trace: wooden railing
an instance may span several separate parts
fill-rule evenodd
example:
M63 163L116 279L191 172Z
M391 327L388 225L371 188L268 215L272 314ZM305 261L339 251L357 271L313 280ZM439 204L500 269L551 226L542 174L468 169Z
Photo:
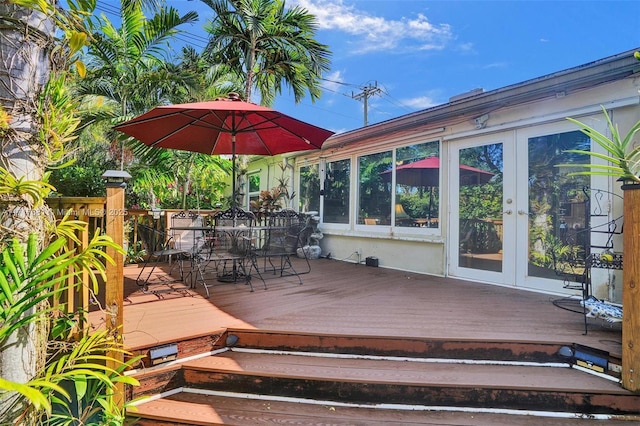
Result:
M69 250L80 250L89 243L90 236L99 230L104 230L106 210L106 197L56 197L46 199L47 204L52 210L57 220L61 219L69 212L71 219L81 220L89 225L82 231L78 231L76 235L81 244L79 245L71 239L67 242ZM76 289L72 291L64 291L51 301L52 305L68 313L81 311L88 312L90 303L91 292L88 271L81 271L79 278L69 277L68 288ZM80 329L84 328L83 317L78 318Z
M53 197L46 199L47 205L52 209L56 219L61 220L68 212L71 218L88 223L88 227L76 235L80 243L79 247L74 241L68 241L68 248L80 250L89 243L90 238L97 232L105 232L108 205L106 197ZM170 235L171 216L182 210L178 209L170 209L158 211L155 218L148 209L130 209L125 212L124 223L123 247L133 253L142 249L148 253L151 245L149 230L155 230L160 231L162 235ZM82 271L79 278L67 283L69 287L76 290L62 292L50 303L68 313L81 311L89 312L91 303L103 298L99 296L92 300L95 296L90 286L88 271ZM212 215L215 210L202 210L197 213L205 216ZM78 318L81 328L83 318ZM104 288L100 288L100 292L104 292Z

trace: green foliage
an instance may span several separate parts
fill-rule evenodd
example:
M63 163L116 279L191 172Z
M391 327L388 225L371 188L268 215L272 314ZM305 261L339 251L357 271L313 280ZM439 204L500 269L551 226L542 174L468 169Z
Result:
M230 161L214 156L182 151L151 148L141 145L134 151L140 160L137 166L131 170L132 177L131 188L137 199L139 207L148 208L154 206L164 208L199 209L208 209L212 208L223 199L223 191L226 187L225 178L230 170Z
M66 152L66 145L77 137L77 130L81 120L77 117L76 112L78 105L72 98L67 86L67 77L65 73L61 73L50 78L46 84L38 106L38 113L41 123L39 139L42 144L45 148L47 153L47 161L53 163L62 161Z
M140 263L144 261L147 254L147 252L144 246L142 241L137 241L135 245L130 245L127 250L127 253L125 259L125 264L133 264Z
M461 206L460 219L495 218L502 218L502 182L490 183L482 185L470 185L460 187L460 197L466 200Z
M30 199L32 206L36 207L42 205L45 197L55 188L46 182L29 180L22 178L17 179L4 168L0 167L0 195L4 194L22 198L26 196Z
M105 262L114 262L104 251L105 247L111 247L123 252L108 236L96 234L85 248L78 252L67 250L67 238L57 236L42 250L38 250L38 238L35 233L30 235L25 246L15 239L3 248L0 255L0 350L6 343L8 338L19 329L38 322L47 322L60 316L55 308L47 304L49 300L64 291L73 289L68 283L74 281L82 285L80 279L82 271L88 271L91 283L97 287L97 275L105 277ZM106 332L97 332L83 337L76 341L69 340L70 329L76 324L67 317L62 321L52 322L46 367L26 384L14 383L0 378L0 390L19 393L30 400L35 410L41 410L49 416L52 412L52 402L66 408L72 402L69 393L63 386L63 382L72 381L77 395L87 396L85 384L92 380L95 386L101 386L104 394L92 394L90 398L104 401L112 397L110 393L115 383L120 382L135 384L136 381L122 375L124 364L114 370L105 365L107 351L123 352L121 345L115 343ZM58 230L60 235L71 235L81 225L73 220L62 224Z
M401 204L408 215L413 218L421 218L436 217L439 210L439 195L438 197L439 190L434 187L432 196L429 192L425 194L412 194L408 195L406 194L398 195L396 199Z
M607 164L596 164L592 163L580 164L562 164L558 167L578 167L587 168L587 171L569 173L572 175L598 175L611 176L635 183L640 183L640 145L634 147L634 138L637 132L640 131L640 120L635 124L623 138L620 134L617 125L613 124L607 111L603 106L602 110L606 118L609 130L611 134L611 138L604 135L595 129L581 122L571 118L566 118L579 126L581 131L604 149L607 152L604 154L592 151L582 150L568 150L567 152L587 155L607 161Z
M331 53L326 45L320 43L314 39L317 26L316 18L300 6L286 9L284 0L202 0L213 9L214 17L211 25L206 28L211 36L206 51L211 64L224 64L245 81L245 100L251 101L251 93L254 88L260 92L261 104L272 105L276 95L281 93L283 84L288 85L294 94L296 102L300 102L307 91L313 101L319 98L322 72L329 70Z
M75 164L52 172L52 183L57 189L57 195L71 197L93 197L104 196L106 192L105 186L101 176L107 169L102 167L98 168L90 165Z
M391 201L391 193L390 186L383 180L383 173L391 167L392 156L390 151L359 157L359 207L363 216L366 215L376 217L390 217Z
M579 258L584 258L584 253L580 253L582 248L579 245L565 244L557 237L544 228L540 227L532 227L530 238L533 240L531 245L537 248L530 251L530 262L537 266L550 269L558 273L576 272L575 268Z

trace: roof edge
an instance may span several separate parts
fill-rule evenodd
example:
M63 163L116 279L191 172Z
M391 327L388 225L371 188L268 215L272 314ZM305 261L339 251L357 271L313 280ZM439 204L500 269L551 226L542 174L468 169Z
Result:
M449 102L378 123L331 136L323 145L323 149L346 143L358 141L374 135L378 136L389 133L401 131L411 127L423 127L431 122L435 127L442 126L442 120L453 117L482 112L488 110L542 99L563 92L569 92L584 88L622 79L640 72L640 61L634 57L634 52L639 51L640 47L581 65L489 91L471 95L460 99L455 99Z

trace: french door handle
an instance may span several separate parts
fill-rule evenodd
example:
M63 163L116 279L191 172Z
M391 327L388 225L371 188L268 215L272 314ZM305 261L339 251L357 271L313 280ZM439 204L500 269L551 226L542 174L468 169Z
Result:
M504 214L510 215L514 212L513 211L509 209L507 210L506 211L505 209Z
M528 212L527 212L523 210L518 210L518 214L520 215L524 215L528 216L529 215Z

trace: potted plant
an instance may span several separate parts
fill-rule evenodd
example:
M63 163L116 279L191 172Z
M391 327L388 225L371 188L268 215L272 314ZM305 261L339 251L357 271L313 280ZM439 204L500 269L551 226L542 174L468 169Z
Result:
M602 107L611 134L611 138L604 135L593 128L579 121L572 118L566 118L570 121L578 125L581 131L604 149L607 153L601 153L583 150L568 150L567 152L587 155L605 160L611 164L596 164L592 163L578 164L564 164L559 166L580 167L590 169L583 171L570 173L569 175L603 175L616 177L625 182L636 184L640 184L640 145L634 147L634 137L640 129L640 120L632 127L624 138L621 137L617 125L613 124L609 115L604 107Z

